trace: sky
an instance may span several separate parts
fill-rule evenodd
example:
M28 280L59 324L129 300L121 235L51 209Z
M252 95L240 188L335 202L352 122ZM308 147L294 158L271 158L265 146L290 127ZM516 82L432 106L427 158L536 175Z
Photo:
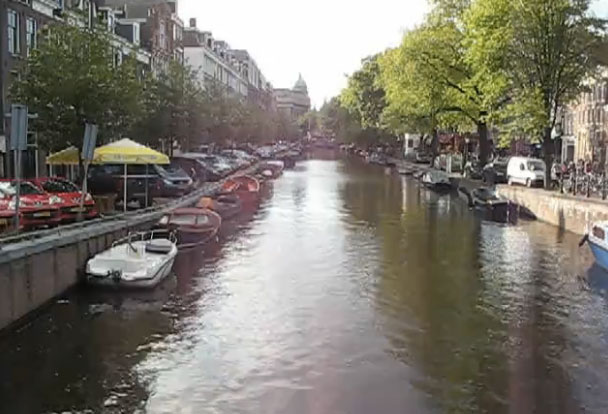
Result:
M358 69L363 58L399 44L405 30L421 22L428 9L426 0L307 0L303 1L283 0L230 0L216 1L194 0L179 0L178 12L187 26L191 17L196 17L199 29L213 32L214 38L227 41L233 49L247 49L257 63L265 77L276 87L293 87L300 72L307 83L313 106L320 107L325 100L337 95L346 84L346 75ZM608 0L595 0L594 9L598 15L608 17Z
M358 68L362 59L399 43L404 30L422 21L426 8L426 0L307 0L303 1L283 0L225 0L221 1L179 0L178 12L187 26L191 17L196 17L199 29L213 32L214 38L227 41L233 49L247 49L257 63L265 77L276 87L293 87L300 72L307 83L313 106L320 107L325 100L337 95L346 83L346 76Z

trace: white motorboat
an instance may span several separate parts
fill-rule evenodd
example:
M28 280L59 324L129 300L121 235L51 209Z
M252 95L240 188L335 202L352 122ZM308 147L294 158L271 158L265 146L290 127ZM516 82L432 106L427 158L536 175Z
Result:
M164 230L157 230L152 232L131 234L126 238L116 241L110 249L98 254L88 261L86 271L88 283L94 285L121 288L153 288L170 274L178 250L175 235Z

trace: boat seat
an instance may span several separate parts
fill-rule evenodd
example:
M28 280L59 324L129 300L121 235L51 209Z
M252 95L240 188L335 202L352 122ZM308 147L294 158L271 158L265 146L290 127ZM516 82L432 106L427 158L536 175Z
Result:
M146 252L150 253L161 254L168 254L172 250L173 244L170 240L164 239L155 239L147 243L145 247Z

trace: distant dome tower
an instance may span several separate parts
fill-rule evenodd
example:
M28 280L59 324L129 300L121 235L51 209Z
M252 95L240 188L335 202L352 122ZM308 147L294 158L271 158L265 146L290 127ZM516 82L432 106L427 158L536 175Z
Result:
M299 77L293 88L293 91L299 92L303 93L307 95L308 93L307 85L303 78L301 74L299 74Z

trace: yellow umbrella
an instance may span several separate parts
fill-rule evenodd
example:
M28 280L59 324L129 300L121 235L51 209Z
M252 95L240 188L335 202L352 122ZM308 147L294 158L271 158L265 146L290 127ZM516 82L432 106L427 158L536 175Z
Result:
M124 209L126 212L127 200L127 165L136 164L170 164L169 157L164 154L129 139L125 138L120 140L95 149L92 164L124 164ZM72 146L54 154L49 155L46 160L49 165L79 165L79 153L77 148ZM146 193L147 191L147 181L146 183Z
M164 154L126 138L120 140L95 149L93 160L93 164L170 164L169 157Z
M166 155L126 138L120 140L95 149L93 161L94 164L124 164L124 189L123 200L124 212L127 208L127 165L132 164L145 164L147 169L148 164L169 164L170 160ZM146 171L146 207L148 198L147 194L148 190L148 184L147 182L148 176Z
M46 165L78 165L79 161L78 150L74 145L56 153L50 155L46 157Z

